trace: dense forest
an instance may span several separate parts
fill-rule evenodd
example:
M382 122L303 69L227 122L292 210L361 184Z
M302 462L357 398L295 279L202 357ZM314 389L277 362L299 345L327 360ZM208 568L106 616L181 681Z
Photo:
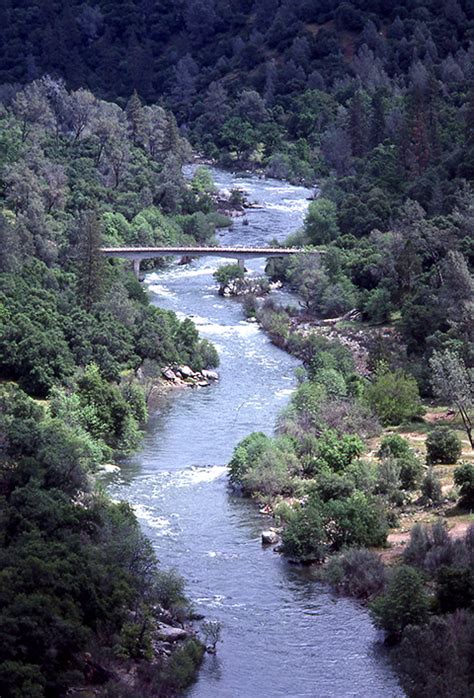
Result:
M389 572L367 547L382 546L405 506L419 496L423 506L436 507L444 495L432 465L460 460L460 437L443 425L429 435L427 464L400 435L382 431L421 418L423 399L454 407L471 446L473 339L474 3L470 0L353 1L303 0L135 0L3 1L0 8L0 598L0 693L7 698L64 695L69 686L109 681L108 695L122 695L115 671L119 661L138 664L139 695L169 695L189 682L203 649L191 639L171 661L152 665L154 624L163 616L188 613L181 580L160 568L128 505L110 503L92 477L103 464L138 447L147 418L147 393L164 366L182 363L200 371L219 362L214 347L200 338L193 323L154 307L124 262L105 262L98 253L99 245L215 244L215 228L227 222L215 212L205 173L188 187L181 171L192 149L228 167L243 168L317 187L303 227L287 244L325 247L321 265L302 254L289 262L270 262L267 273L297 290L306 316L326 320L355 310L363 327L389 326L394 331L371 347L368 375L361 376L348 349L336 341L301 336L294 310L245 302L275 342L302 360L301 382L272 439L253 433L237 447L229 469L233 484L267 502L280 500L275 513L285 525L281 550L293 559L320 562L333 555L324 573L338 590L372 601L374 618L397 646L394 655L409 695L472 695L473 528L453 543L442 525L414 528L400 566ZM473 509L474 465L459 463L454 474L460 511ZM377 438L376 458L364 457ZM439 650L449 645L451 662Z
M200 370L218 362L214 346L200 339L194 324L153 306L136 278L123 262L106 262L97 251L101 242L141 244L212 239L215 223L205 196L184 184L180 169L187 146L178 133L173 116L157 106L144 108L135 97L124 111L114 104L98 101L87 89L69 93L61 82L44 77L17 91L1 109L0 326L0 376L1 616L0 683L2 696L62 696L69 686L109 682L113 696L122 691L116 675L117 664L138 663L137 695L169 693L191 679L202 650L192 639L180 651L179 659L160 665L153 650L153 629L162 614L186 616L187 603L180 578L159 568L152 547L141 533L130 506L110 503L93 477L102 465L139 447L147 417L147 398L164 365L186 364ZM135 125L141 116L153 121L147 133Z

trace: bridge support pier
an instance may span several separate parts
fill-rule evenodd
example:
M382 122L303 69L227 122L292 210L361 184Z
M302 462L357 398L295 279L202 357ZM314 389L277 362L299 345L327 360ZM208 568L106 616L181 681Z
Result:
M237 261L239 268L243 270L245 273L245 260L240 258Z
M140 273L140 266L141 260L139 259L134 259L133 262L133 270L136 277L139 281Z

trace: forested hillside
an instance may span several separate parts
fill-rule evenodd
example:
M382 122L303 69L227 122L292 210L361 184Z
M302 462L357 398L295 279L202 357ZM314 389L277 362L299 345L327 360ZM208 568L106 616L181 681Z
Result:
M2 696L60 696L72 685L111 683L113 696L121 690L116 667L137 665L137 695L171 691L190 680L202 649L193 641L184 646L176 666L159 662L154 650L154 628L161 615L179 607L182 620L188 607L178 577L158 569L154 551L140 531L131 507L111 503L95 484L94 475L102 465L139 447L147 417L146 393L165 365L180 363L199 369L218 363L214 347L200 338L194 324L154 307L125 262L107 262L97 251L102 242L139 244L185 242L212 238L215 225L208 198L184 183L180 169L188 146L179 136L173 116L157 106L144 108L134 96L126 109L98 100L86 89L68 93L61 81L44 77L11 94L1 108L0 203L0 541L1 597L0 692Z
M164 100L176 113L180 124L190 128L194 138L207 152L230 151L236 157L265 163L276 174L311 179L332 170L345 177L357 170L358 160L368 158L367 166L386 172L387 188L399 185L408 171L408 187L421 175L422 179L411 196L441 209L451 193L444 180L472 174L472 143L462 152L464 117L473 119L467 103L466 86L471 76L474 8L471 0L414 0L408 3L368 2L334 2L326 0L195 0L113 3L104 0L36 3L27 1L3 3L0 83L28 82L46 73L63 77L71 88L87 86L103 98L126 101L135 88L145 101ZM355 193L364 193L361 182Z
M474 0L353 1L311 0L44 0L6 0L0 4L0 694L6 698L64 695L70 686L110 681L104 695L122 695L117 666L135 666L138 686L124 695L169 695L189 682L202 649L192 640L169 662L147 663L154 655L153 630L158 619L187 616L181 581L156 567L156 560L128 505L110 503L92 477L103 464L138 447L147 417L146 390L166 364L185 363L198 370L217 364L216 350L199 336L193 323L153 306L125 263L103 261L98 246L213 243L215 228L226 222L215 213L206 173L187 186L181 168L194 149L221 164L319 187L302 229L288 243L327 247L322 266L306 255L268 265L269 275L289 283L299 294L306 314L320 321L356 310L357 329L389 324L388 336L371 351L370 377L357 375L352 355L333 342L315 341L297 332L293 311L266 305L256 315L273 340L302 359L306 370L275 440L253 434L238 447L231 465L232 478L245 492L304 499L296 514L289 509L283 549L297 559L318 560L348 545L382 545L390 524L420 488L429 508L441 498L441 486L401 439L381 444L378 471L363 466L361 438L420 417L422 399L437 399L459 411L472 446L470 366L473 342ZM402 628L392 622L390 597L399 594L396 582L379 601L375 617L399 640L408 622L425 623L429 611L422 584L432 589L436 571L436 610L463 612L441 627L448 637L459 619L464 629L459 644L472 642L472 533L455 547L436 529L419 533L405 561L425 576L401 569L401 587L422 604ZM472 507L473 465L458 468L460 505ZM467 650L461 649L461 691L473 684ZM364 571L368 559L378 576L380 564L362 551L356 566ZM417 629L408 632L409 657L416 655ZM421 639L426 648L437 646L435 620L431 640ZM441 431L436 438L443 443L454 436ZM428 552L441 549L435 566ZM349 583L339 569L339 584Z

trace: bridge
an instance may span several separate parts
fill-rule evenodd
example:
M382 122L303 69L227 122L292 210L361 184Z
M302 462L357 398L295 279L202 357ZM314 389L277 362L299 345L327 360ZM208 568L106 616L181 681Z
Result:
M181 246L168 247L124 247L118 248L106 247L100 248L100 254L110 258L119 258L132 260L135 273L138 279L141 260L172 256L179 256L183 258L190 258L208 256L231 258L236 259L240 267L244 269L246 259L284 257L307 252L303 248L241 247L223 247L217 246L213 247ZM310 250L308 254L323 254L324 250Z

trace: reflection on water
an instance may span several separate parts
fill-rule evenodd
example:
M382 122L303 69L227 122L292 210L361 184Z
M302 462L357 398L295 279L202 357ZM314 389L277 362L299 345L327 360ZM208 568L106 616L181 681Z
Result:
M189 697L253 698L287 696L361 696L386 697L403 695L376 641L376 633L365 610L350 600L335 598L314 579L311 570L291 566L269 549L261 549L260 533L270 522L259 515L252 503L230 494L227 487L226 465L237 442L253 430L271 433L277 414L284 408L296 383L293 372L298 362L272 345L255 325L244 320L239 302L218 298L211 273L227 260L201 259L186 267L175 265L163 272L149 275L146 282L157 304L194 319L202 335L216 343L221 359L220 382L206 389L176 391L163 399L156 414L152 415L141 452L122 466L121 473L110 475L112 496L128 500L134 507L144 529L154 543L161 564L177 568L183 574L197 610L223 623L223 641L216 656L207 656L197 682L188 692ZM248 191L250 200L257 200L266 208L247 212L248 226L237 220L232 229L221 232L220 244L264 245L273 238L283 239L301 224L307 205L308 190L279 182L237 177L215 170L215 177L220 188L242 187ZM262 273L264 260L253 260L247 264L251 273Z

